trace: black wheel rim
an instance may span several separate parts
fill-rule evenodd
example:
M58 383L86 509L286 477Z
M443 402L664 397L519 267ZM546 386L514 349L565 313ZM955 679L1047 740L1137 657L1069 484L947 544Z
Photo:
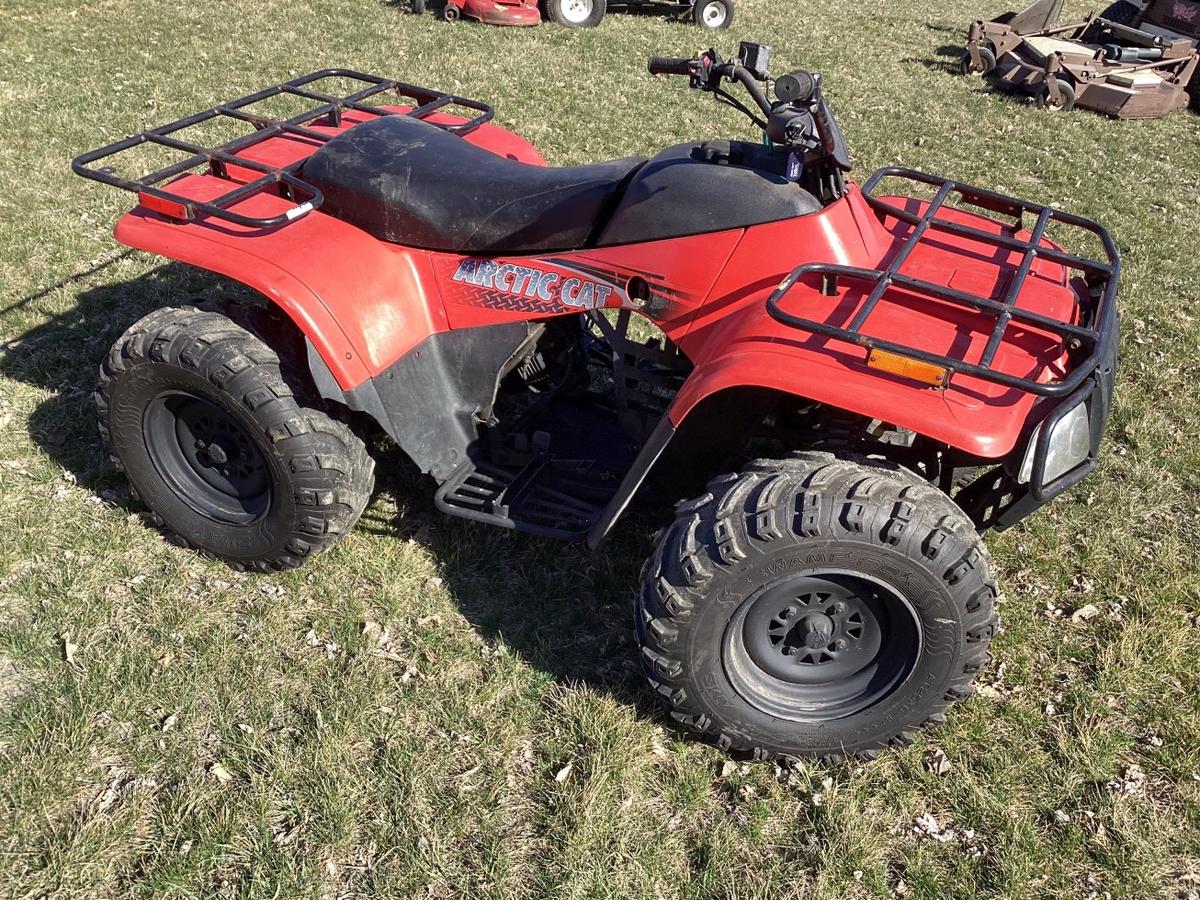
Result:
M920 622L905 598L886 584L855 572L823 571L785 577L762 588L741 604L726 626L722 650L724 667L733 687L749 705L779 718L802 722L831 721L861 712L893 694L909 678L921 651Z
M146 448L157 471L176 496L196 512L211 520L228 525L247 525L261 518L269 508L271 496L270 472L262 453L243 425L232 415L210 400L188 392L172 391L157 395L147 407L143 417L143 431Z

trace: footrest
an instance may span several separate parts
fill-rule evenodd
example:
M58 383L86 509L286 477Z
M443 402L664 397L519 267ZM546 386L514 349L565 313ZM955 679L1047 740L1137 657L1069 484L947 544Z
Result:
M543 460L536 460L520 470L511 470L467 459L436 492L435 503L438 509L447 514L534 534L568 540L581 540L603 507L571 495L548 485L552 477L551 465Z

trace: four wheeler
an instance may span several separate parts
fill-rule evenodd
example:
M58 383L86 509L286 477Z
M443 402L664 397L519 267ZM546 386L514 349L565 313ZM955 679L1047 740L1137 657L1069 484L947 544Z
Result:
M813 72L768 77L769 46L743 43L738 58L651 59L650 72L678 76L748 116L766 140L688 140L655 154L554 169L520 136L496 126L487 104L344 69L317 71L85 154L72 163L77 174L136 192L139 203L115 225L118 241L245 282L261 301L156 309L128 328L102 363L96 398L102 435L154 520L175 539L241 567L267 571L300 565L352 529L372 493L373 465L362 427L381 429L435 484L435 505L447 515L597 547L635 500L650 514L679 498L644 569L635 622L646 674L676 720L727 748L760 756L867 757L941 719L950 702L969 695L996 628L996 589L981 532L1014 524L1092 471L1113 394L1119 254L1102 226L1068 212L908 169L886 168L856 185L842 134ZM137 178L115 173L116 158L145 143L180 152L179 161ZM188 141L189 128L217 119L246 123L247 134L215 148ZM262 114L258 103L282 95L310 99L313 108L284 121ZM1066 250L1050 236L1099 242L1103 260Z
M1146 0L1138 6L1125 1L1114 4L1100 16L1090 15L1081 22L1058 24L1063 0L1039 0L1021 12L1010 12L990 22L977 21L970 26L961 66L964 75L988 76L994 73L996 85L1002 89L1032 94L1038 105L1053 111L1067 111L1077 105L1120 118L1155 118L1189 105L1200 107L1200 0Z
M566 27L596 27L607 12L607 0L539 0L510 0L449 0L441 7L441 17L448 21L456 21L464 15L488 24L526 26L539 24L542 18L540 6L551 20ZM627 7L637 6L656 7L686 13L693 22L704 27L716 30L728 28L734 17L734 0L691 0L662 3L651 0L631 0L620 5ZM425 11L428 0L411 0L412 12L419 14Z

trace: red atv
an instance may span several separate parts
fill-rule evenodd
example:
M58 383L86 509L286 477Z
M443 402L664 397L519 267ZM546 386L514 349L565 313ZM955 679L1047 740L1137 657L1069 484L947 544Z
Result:
M73 162L78 174L136 192L140 202L116 224L118 241L245 282L263 303L157 309L130 327L104 360L96 395L103 437L157 523L176 538L238 566L267 571L300 565L350 531L373 492L373 465L361 429L377 425L436 483L436 506L448 515L597 547L628 506L690 498L677 506L644 570L636 622L646 674L677 720L725 747L758 755L867 756L939 720L988 662L996 590L981 532L1014 524L1093 470L1113 391L1118 253L1103 227L1067 212L896 167L854 184L844 141L814 74L800 71L769 80L767 47L744 43L738 58L651 59L650 72L680 76L749 116L767 139L686 141L656 155L550 168L530 144L494 124L485 104L342 69L316 72L88 153ZM179 161L136 179L95 165L147 142L179 151ZM247 135L213 148L186 140L188 129L217 118L246 123ZM279 94L311 100L311 110L285 120L254 111ZM1052 230L1095 243L1103 260L1075 254L1049 239ZM881 194L885 180L928 194L926 199Z

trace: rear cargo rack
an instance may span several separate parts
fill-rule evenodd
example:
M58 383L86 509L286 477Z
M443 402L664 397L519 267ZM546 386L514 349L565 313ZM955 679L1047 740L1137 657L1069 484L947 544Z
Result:
M954 375L960 373L1041 396L1065 396L1079 387L1101 364L1115 335L1115 296L1120 264L1119 254L1107 230L1091 220L1059 210L906 168L888 167L875 172L862 187L863 198L877 211L914 227L885 269L870 269L833 264L807 264L795 268L766 301L769 314L782 324L856 345L905 357L946 369L941 387L947 386ZM978 363L863 334L863 328L883 297L891 288L994 315L996 321ZM899 269L928 232L949 233L998 248L1021 252L1023 257L1003 298L986 297L904 275ZM1009 324L1015 322L1040 329L1062 340L1073 364L1062 380L1044 382L999 371L992 364ZM1036 258L1052 261L1083 274L1091 290L1080 323L1071 323L1019 308L1016 304ZM798 316L781 308L781 302L797 281L807 276L848 280L873 286L846 328ZM1008 234L997 234L937 217L949 197L956 194L968 205L1013 216L1019 224L1026 212L1037 217L1027 241ZM906 179L936 188L935 197L921 214L906 211L872 193L884 178ZM1103 246L1107 262L1084 258L1042 243L1051 222L1079 228L1096 236Z
M172 217L189 221L203 214L252 228L273 228L293 222L322 205L322 192L295 174L304 159L278 168L240 154L268 139L287 135L324 143L336 135L309 128L323 119L329 127L338 128L347 109L374 116L405 115L423 120L446 107L459 107L477 112L474 117L459 123L430 122L454 134L465 135L492 119L494 112L487 104L394 80L345 69L329 68L310 73L83 154L72 161L72 169L78 175L136 193L143 206ZM93 164L148 142L190 154L186 159L133 180L121 177L108 168L97 168ZM228 181L236 187L212 199L200 200L157 186L206 163L210 174ZM255 131L213 148L176 137L183 130L221 117L252 125ZM278 215L258 217L233 212L229 207L276 186L283 197L298 204ZM279 119L258 114L245 108L281 94L315 102L315 106L291 118ZM366 87L342 96L333 96L310 86L328 77L363 82ZM414 102L411 109L399 112L369 105L362 101L390 92ZM261 174L249 182L237 181L228 174L231 165Z

